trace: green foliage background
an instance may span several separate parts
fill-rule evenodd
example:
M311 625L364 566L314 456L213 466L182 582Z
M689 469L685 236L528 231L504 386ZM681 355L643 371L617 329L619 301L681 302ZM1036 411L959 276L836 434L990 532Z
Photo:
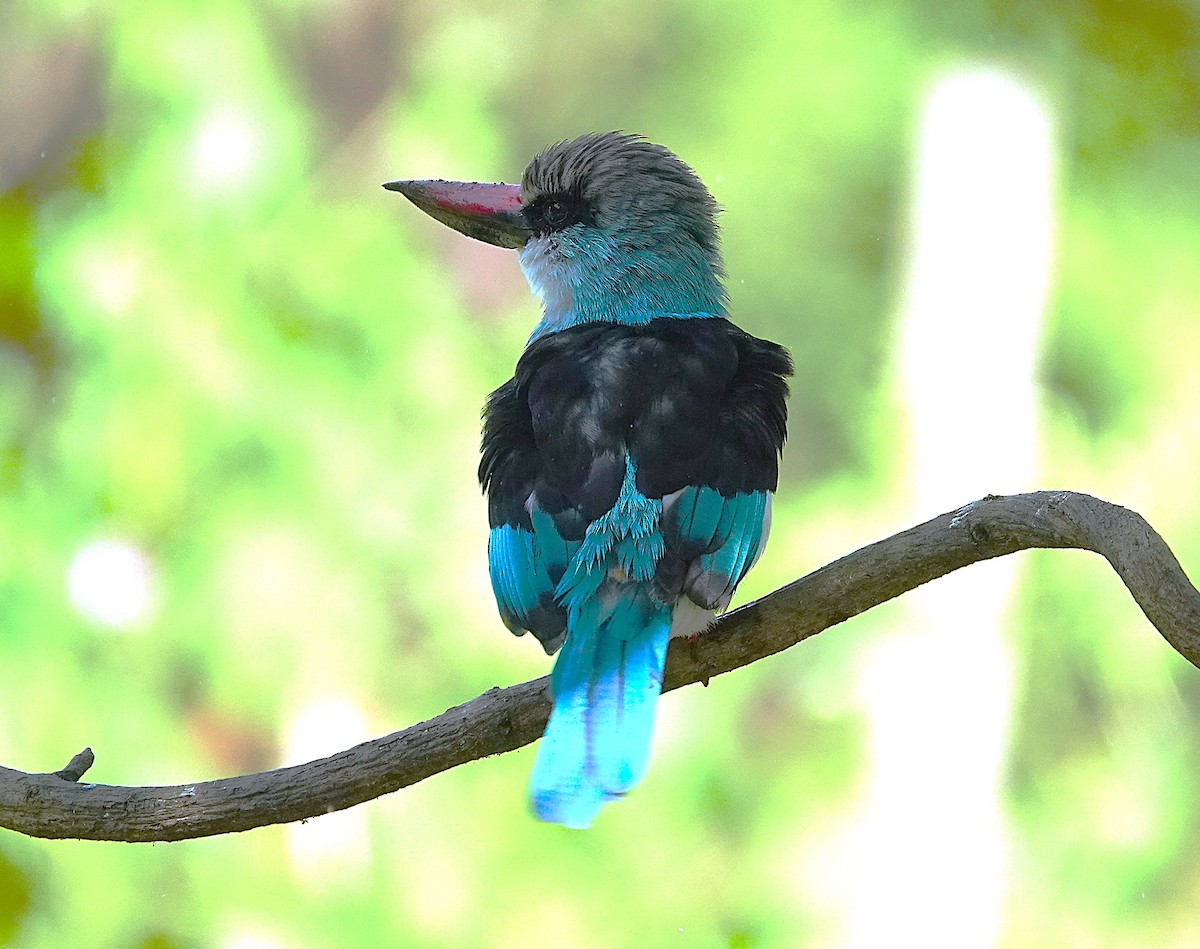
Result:
M86 743L97 749L96 782L171 784L280 765L288 720L316 698L344 698L362 711L369 734L381 734L548 667L533 643L508 637L495 616L484 569L485 517L474 476L480 403L508 374L537 313L511 255L459 239L378 186L396 176L514 180L539 146L587 130L636 129L693 163L721 202L735 318L750 331L787 343L797 358L790 440L771 549L741 591L746 600L903 525L891 361L917 109L931 75L954 62L991 61L1028 78L1052 105L1060 141L1057 270L1042 362L1043 482L981 486L978 493L1068 486L1138 508L1160 529L1194 576L1200 568L1200 374L1200 7L1189 0L937 4L928 0L609 3L389 3L384 0L9 0L0 6L0 763L53 771ZM821 835L844 816L865 768L861 719L847 688L858 648L890 633L886 610L713 684L669 697L651 778L585 836L536 824L523 804L531 749L456 770L361 808L357 855L295 860L299 827L158 847L0 838L0 940L23 946L394 945L838 945L837 919L819 885ZM1012 630L1020 676L1006 791L1014 854L1001 942L1009 946L1198 945L1200 675L1159 641L1108 569L1079 553L1030 554ZM137 631L119 636L74 611L65 594L67 566L83 544L109 536L132 541L154 564L155 609ZM213 178L195 158L211 123L253 131L244 174ZM964 338L977 344L1004 328L974 328L964 313Z

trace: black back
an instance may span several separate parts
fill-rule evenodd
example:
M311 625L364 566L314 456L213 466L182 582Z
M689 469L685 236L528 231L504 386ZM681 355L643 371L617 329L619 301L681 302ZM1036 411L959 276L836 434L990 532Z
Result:
M588 524L608 511L616 500L624 476L626 450L635 464L638 490L648 498L660 499L686 486L710 486L726 495L777 488L779 455L785 438L787 383L793 364L785 348L747 334L724 318L661 318L636 326L592 322L547 335L532 343L519 360L514 377L490 395L485 410L479 480L488 494L490 524L531 527L525 502L536 493L538 507L552 515L564 540L581 540Z

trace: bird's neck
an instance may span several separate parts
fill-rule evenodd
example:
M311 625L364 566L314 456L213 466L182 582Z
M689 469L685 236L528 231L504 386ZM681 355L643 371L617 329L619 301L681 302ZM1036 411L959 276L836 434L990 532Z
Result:
M669 258L657 253L627 254L604 253L605 248L556 248L534 247L521 253L521 266L533 291L542 301L543 315L530 340L584 323L603 322L638 325L660 317L700 318L725 316L727 298L720 279L721 269L720 259L712 259L697 248L693 253L678 252Z

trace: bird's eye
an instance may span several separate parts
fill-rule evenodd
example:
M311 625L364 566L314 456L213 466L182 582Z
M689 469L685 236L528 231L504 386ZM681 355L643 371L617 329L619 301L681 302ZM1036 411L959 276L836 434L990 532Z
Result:
M547 223L552 227L561 227L567 222L568 216L568 210L565 204L559 200L553 200L546 204L544 211L544 217Z
M566 192L540 196L529 205L528 215L531 226L536 233L543 234L560 232L575 225L592 223L593 213L581 196Z

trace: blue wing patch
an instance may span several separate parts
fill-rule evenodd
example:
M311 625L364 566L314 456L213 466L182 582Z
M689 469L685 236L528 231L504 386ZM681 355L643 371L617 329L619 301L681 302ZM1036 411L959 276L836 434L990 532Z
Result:
M488 549L490 577L500 614L505 625L518 636L530 630L541 643L548 654L555 652L562 644L566 631L566 613L555 597L555 589L579 544L564 541L550 516L534 507L530 513L532 531L508 524L495 527L490 532Z
M723 610L728 606L735 590L763 549L770 522L771 493L762 491L735 494L728 498L712 487L687 487L664 504L663 534L676 559L685 565L680 590L704 609Z

